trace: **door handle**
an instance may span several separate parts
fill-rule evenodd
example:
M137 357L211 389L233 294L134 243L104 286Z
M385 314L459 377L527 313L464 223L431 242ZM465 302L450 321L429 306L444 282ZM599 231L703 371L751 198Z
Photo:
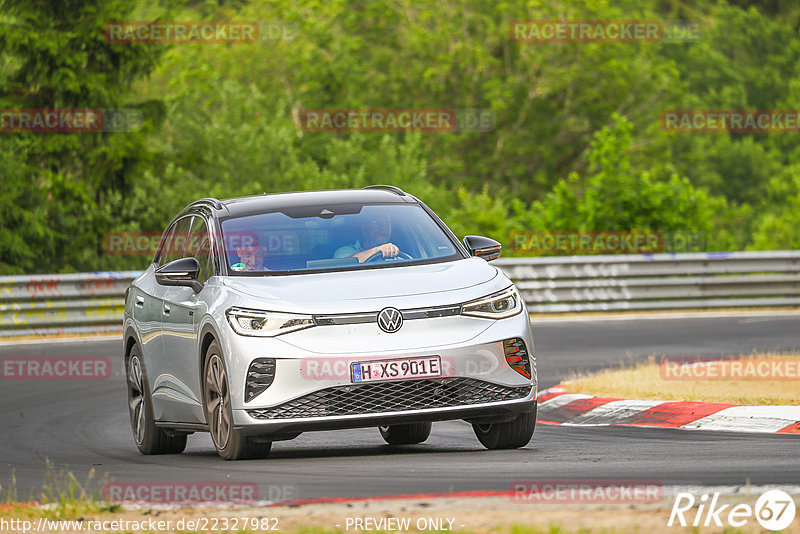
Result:
M144 297L140 295L137 295L135 301L135 306L140 308L144 306Z
M165 315L169 315L171 310L169 306L165 304L163 310Z

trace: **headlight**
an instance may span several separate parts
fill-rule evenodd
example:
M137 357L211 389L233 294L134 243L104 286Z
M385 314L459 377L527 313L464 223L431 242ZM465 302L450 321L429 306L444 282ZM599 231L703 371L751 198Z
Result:
M234 307L228 310L226 314L229 322L236 333L247 336L270 337L311 327L315 324L312 316L306 315L272 312L239 308Z
M462 308L462 314L470 316L499 319L510 317L521 312L522 308L522 303L519 295L516 289L512 286L502 291L477 300L465 303Z

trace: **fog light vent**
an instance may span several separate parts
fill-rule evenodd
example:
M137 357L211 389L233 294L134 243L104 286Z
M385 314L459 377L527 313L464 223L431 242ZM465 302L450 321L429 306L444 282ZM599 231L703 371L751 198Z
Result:
M264 391L273 383L275 375L275 359L271 358L257 358L251 362L246 378L245 399L247 403Z
M531 367L526 345L523 339L519 338L512 338L503 341L505 357L507 362L510 367L523 376L529 379L531 378Z

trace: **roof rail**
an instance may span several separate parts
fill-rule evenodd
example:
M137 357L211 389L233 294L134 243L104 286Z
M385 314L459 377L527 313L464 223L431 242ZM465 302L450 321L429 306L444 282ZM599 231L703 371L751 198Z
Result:
M389 185L370 185L362 188L363 189L378 189L387 190L392 192L400 196L406 196L406 193L401 189L395 186Z
M223 207L221 203L218 199L210 197L206 197L208 198L203 198L195 201L191 204L204 203L209 203L213 205L215 209L220 210L223 208Z

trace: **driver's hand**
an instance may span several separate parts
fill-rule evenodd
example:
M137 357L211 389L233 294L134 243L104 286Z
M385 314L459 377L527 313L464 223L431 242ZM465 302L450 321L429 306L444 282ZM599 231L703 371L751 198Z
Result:
M399 248L392 243L386 243L375 248L381 251L384 258L392 258L396 257L399 253Z

